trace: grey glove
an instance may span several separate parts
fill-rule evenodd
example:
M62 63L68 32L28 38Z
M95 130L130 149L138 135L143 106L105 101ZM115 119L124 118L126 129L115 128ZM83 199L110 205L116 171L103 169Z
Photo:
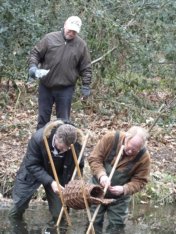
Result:
M83 85L81 88L81 92L83 97L87 97L90 96L90 92L91 93L89 85Z
M29 77L34 79L38 79L42 78L42 77L47 75L49 71L50 70L43 69L39 69L35 66L37 65L32 65L30 69L29 70Z
M29 72L29 77L35 79L36 77L37 66L35 65L34 65L30 67Z

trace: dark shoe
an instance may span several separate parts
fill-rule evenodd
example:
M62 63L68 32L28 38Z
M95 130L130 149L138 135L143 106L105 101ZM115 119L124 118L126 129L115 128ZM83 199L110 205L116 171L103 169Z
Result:
M56 228L52 227L47 227L46 229L45 227L44 234L57 234L58 233Z
M108 225L106 230L108 231L105 233L110 234L125 234L125 229L124 231L125 225L121 224L123 225Z
M47 225L50 227L54 227L55 226L57 222L57 218L53 217L50 221L47 222Z
M23 220L23 218L24 210L20 209L22 210L17 209L16 206L13 206L10 210L8 214L9 219L19 220Z
M12 230L13 231L9 233L28 234L28 232L27 223L25 221L18 219L10 217L9 219L10 223L10 226Z
M58 232L57 231L59 228L59 232L61 234L65 234L67 233L68 225L65 219L63 217L61 220L59 227L56 226L57 222L57 219L59 218L53 218L47 223L47 227L44 231L44 234L57 234Z
M99 225L101 224L94 223L93 225L95 233L98 234L102 234L103 232L102 233L103 228L103 224ZM88 227L87 228L90 226L88 224ZM92 233L94 232L89 232ZM88 230L89 229L87 229L87 230Z

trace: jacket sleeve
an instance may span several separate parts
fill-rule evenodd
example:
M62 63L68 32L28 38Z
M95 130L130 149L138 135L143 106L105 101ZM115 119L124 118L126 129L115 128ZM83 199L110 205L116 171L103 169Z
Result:
M84 48L80 61L79 65L80 75L82 78L82 84L85 85L90 85L91 83L92 78L92 74L91 61L90 54L86 45L85 44Z
M44 36L35 46L32 50L30 54L28 59L29 67L29 68L33 65L39 66L37 65L43 62L45 54L47 50L47 45L48 43L47 36Z
M138 192L144 188L147 183L149 179L150 169L150 156L148 152L149 151L147 151L137 166L137 168L135 169L130 181L131 182L126 183L123 187L124 187L124 195L130 194L134 194L134 193Z
M97 144L88 158L88 162L89 164L93 175L97 177L98 181L99 180L101 176L106 175L106 171L104 167L104 162L113 145L114 139L114 133L107 133L106 135L102 137L102 138Z
M38 181L44 185L46 185L51 184L54 179L48 174L44 167L44 163L41 149L41 145L36 141L35 137L32 137L28 144L27 152L26 154L25 161L24 161L27 171L33 175Z

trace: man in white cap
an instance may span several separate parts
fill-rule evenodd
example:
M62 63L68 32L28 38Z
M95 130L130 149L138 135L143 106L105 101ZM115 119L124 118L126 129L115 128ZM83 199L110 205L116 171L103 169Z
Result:
M72 16L70 17L66 20L64 25L65 37L68 41L69 40L73 39L76 35L76 34L80 32L82 24L82 23L81 19L77 16Z
M43 127L46 123L50 121L53 105L55 102L56 108L56 117L60 119L69 120L71 108L72 99L78 77L82 78L81 94L83 98L90 96L90 85L92 76L90 55L85 41L78 36L81 29L82 23L81 19L77 16L71 16L64 22L64 28L60 31L48 33L40 40L32 50L29 57L29 77L40 80L39 83L39 95L38 102L39 108L37 129Z

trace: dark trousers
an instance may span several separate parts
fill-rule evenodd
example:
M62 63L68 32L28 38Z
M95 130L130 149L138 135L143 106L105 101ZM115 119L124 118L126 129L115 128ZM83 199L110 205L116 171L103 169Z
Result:
M40 82L38 93L39 91L38 104L38 120L37 129L39 129L45 126L45 124L49 122L51 117L52 109L54 102L56 106L56 115L57 119L69 120L70 116L71 106L72 99L74 91L74 86L64 86L56 88L48 88L41 83Z
M107 213L107 218L108 216L109 223L106 229L106 233L108 233L115 234L113 233L119 234L124 233L125 221L127 219L128 213L128 207L130 200L130 198L126 199L122 199L115 203L116 204L105 206L106 205L101 205L98 213L95 219L94 225L95 231L96 229L96 234L98 234L102 233L103 228L104 218L105 213ZM92 213L94 213L96 208L96 205L92 205L91 208Z
M45 188L46 196L48 202L49 208L49 210L51 214L53 219L56 221L59 216L61 209L62 205L59 196L55 193L54 193L50 185L43 187ZM20 219L22 218L25 211L28 208L31 197L26 200L19 206L18 206L15 204L14 204L9 213L9 217L12 218Z

